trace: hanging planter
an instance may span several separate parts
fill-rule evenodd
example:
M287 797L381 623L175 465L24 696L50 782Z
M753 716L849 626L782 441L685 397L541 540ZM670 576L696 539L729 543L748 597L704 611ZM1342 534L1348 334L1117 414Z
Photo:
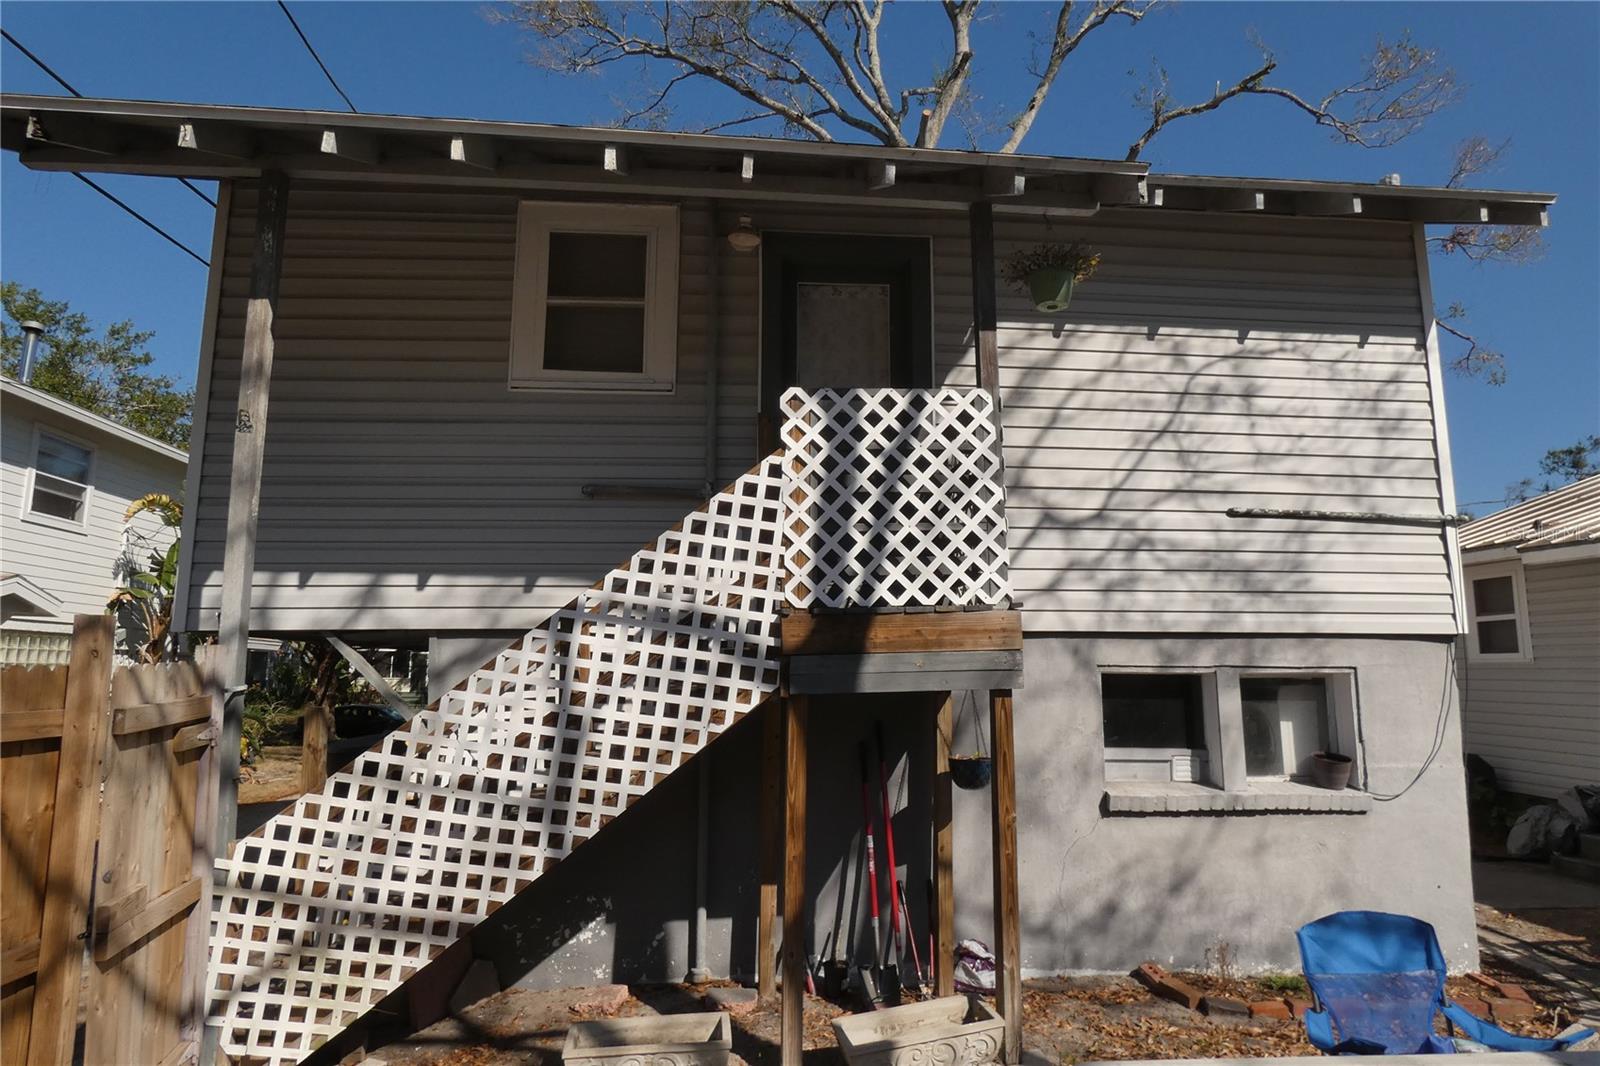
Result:
M949 760L949 768L952 782L957 788L970 791L980 790L988 787L992 781L993 771L992 757L987 748L972 691L965 692L964 704L969 715L978 746L977 752L963 755L952 755ZM944 736L946 750L954 750L953 737Z
M1092 277L1100 261L1100 253L1080 240L1065 243L1057 242L1044 243L1030 250L1013 253L1007 260L1001 273L1012 284L1027 290L1036 310L1052 314L1062 312L1069 306L1075 285Z

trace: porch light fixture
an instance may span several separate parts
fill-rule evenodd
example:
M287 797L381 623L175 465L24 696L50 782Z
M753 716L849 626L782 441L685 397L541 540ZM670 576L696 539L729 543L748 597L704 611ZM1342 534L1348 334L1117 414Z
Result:
M733 250L743 253L753 252L761 246L761 236L753 227L751 215L740 215L736 226L728 235L727 239L728 243Z

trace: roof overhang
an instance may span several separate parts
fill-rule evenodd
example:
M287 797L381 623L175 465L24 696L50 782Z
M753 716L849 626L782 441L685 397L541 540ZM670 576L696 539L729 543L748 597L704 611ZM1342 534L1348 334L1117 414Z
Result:
M113 437L139 447L158 457L183 465L188 461L188 452L122 425L109 418L87 410L42 390L8 379L0 378L0 395L10 400L21 400L52 413L70 424L80 432L87 430Z
M310 180L369 181L682 197L874 204L894 208L953 209L988 200L999 210L1092 214L1106 206L1447 223L1546 225L1550 194L1239 178L1150 175L1142 162L889 147L859 144L336 112L0 94L0 144L32 169L214 179L254 177L269 169Z

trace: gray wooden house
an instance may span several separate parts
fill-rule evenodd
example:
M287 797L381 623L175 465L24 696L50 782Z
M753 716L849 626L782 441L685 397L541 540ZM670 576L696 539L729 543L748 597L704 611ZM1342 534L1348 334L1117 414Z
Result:
M711 973L773 984L782 880L785 987L796 997L807 953L862 954L856 746L883 723L910 928L936 934L935 982L945 987L954 936L994 943L1013 1062L1020 974L1124 970L1145 959L1192 965L1221 940L1245 968L1290 968L1298 924L1349 906L1418 914L1436 924L1452 967L1477 964L1451 645L1466 623L1424 226L1465 221L1543 226L1551 195L1158 174L1137 163L302 111L11 96L3 101L4 142L28 167L221 179L189 481L182 623L238 649L248 635L328 632L430 646L436 706L224 857L213 950L214 1019L230 1052L290 1062L360 1018L390 1011L406 979L489 958L502 983L553 984ZM1100 272L1052 315L995 275L1016 251L1070 238L1101 250ZM993 751L993 793L951 791L947 757ZM1350 787L1334 792L1305 779L1317 751L1353 759Z

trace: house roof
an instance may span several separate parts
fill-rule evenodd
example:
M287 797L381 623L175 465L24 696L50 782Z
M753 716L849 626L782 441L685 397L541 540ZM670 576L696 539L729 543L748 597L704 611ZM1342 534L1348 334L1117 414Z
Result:
M6 378L0 378L0 395L9 400L22 400L43 408L59 418L81 429L106 434L135 445L163 458L186 465L188 457L187 452L122 425L106 417L87 410L44 391Z
M11 614L32 617L55 618L62 615L63 605L60 600L26 576L12 573L0 573L0 599L12 598L14 602Z
M1494 548L1513 549L1522 552L1600 542L1600 473L1476 520L1460 527L1459 539L1462 552Z
M891 207L953 208L988 199L1000 210L1048 210L1091 215L1103 206L1420 221L1544 225L1554 194L1230 177L1151 174L1143 162L894 147L875 145L477 120L0 93L0 142L30 168L202 178L253 177L268 169L307 179L404 181L580 191L614 188L637 194L839 202L869 201Z

